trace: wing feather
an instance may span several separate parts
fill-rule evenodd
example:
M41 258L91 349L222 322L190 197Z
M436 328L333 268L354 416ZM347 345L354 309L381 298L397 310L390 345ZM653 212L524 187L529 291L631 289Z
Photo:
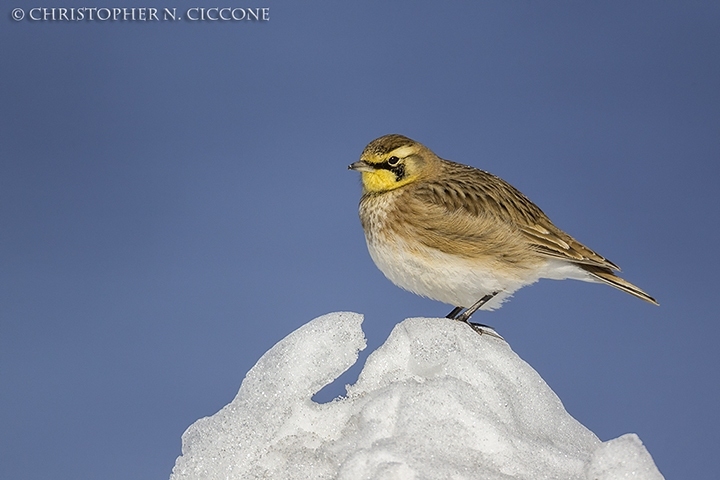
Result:
M507 182L487 172L463 165L447 161L442 164L448 170L441 181L436 179L431 182L419 182L403 197L400 209L408 213L421 213L426 220L419 230L427 233L414 232L428 245L439 249L437 235L428 235L427 232L435 232L453 241L441 246L443 251L454 249L450 245L459 245L461 249L475 255L484 250L488 256L497 254L524 257L519 253L529 246L531 250L543 256L565 260L575 263L615 270L620 270L616 265L582 244L555 226L539 207Z

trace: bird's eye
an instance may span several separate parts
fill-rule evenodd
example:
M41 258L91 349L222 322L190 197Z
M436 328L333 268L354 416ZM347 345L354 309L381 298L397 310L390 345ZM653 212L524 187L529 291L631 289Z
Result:
M398 164L399 160L400 159L396 156L393 156L388 159L388 164L392 166L394 166Z

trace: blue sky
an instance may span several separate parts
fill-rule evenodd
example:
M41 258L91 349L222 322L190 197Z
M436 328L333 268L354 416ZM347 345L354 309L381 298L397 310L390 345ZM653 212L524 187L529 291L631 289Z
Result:
M561 228L622 267L624 276L660 300L658 308L608 287L577 282L544 281L518 292L500 311L479 313L476 320L493 325L554 389L572 415L605 440L636 431L667 478L714 477L720 420L718 268L720 145L720 4L713 2L346 2L316 1L218 5L270 7L270 22L14 22L9 13L22 4L3 1L0 45L0 478L165 478L180 452L180 435L196 419L216 412L233 398L245 373L272 344L317 315L340 310L363 312L370 351L382 343L394 325L408 316L445 316L450 307L402 291L383 277L370 260L356 213L361 188L356 173L345 170L370 140L387 133L402 133L428 145L442 157L483 168L506 179L535 201ZM358 374L357 366L317 397L329 400ZM128 3L122 6L188 8L206 6L180 0L167 3ZM118 6L112 3L67 1L48 7Z

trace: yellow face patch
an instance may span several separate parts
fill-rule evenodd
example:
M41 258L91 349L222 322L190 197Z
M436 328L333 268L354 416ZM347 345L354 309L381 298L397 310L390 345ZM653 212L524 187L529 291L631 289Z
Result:
M371 171L364 171L361 175L363 185L366 191L373 192L378 192L385 191L397 188L400 182L397 182L395 174L388 170L384 169L378 169Z
M395 189L412 182L417 178L417 174L413 170L413 164L407 157L416 152L415 146L404 146L396 149L389 153L381 155L365 155L361 161L365 163L365 168L358 168L362 175L362 183L366 192L383 192ZM391 164L390 159L394 159Z
M407 184L415 180L416 176L408 176L400 180L397 180L396 174L386 169L376 169L371 171L363 171L361 176L364 189L368 192L381 192L395 189Z

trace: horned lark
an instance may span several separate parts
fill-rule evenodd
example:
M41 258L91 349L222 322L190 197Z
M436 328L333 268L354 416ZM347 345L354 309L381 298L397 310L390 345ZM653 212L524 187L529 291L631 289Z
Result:
M639 288L615 275L616 265L580 243L554 225L540 209L519 191L503 180L483 170L442 159L425 146L402 135L392 134L378 138L366 146L359 160L347 168L361 172L363 190L359 212L370 254L377 267L394 283L408 291L456 306L448 317L469 323L469 317L479 309L491 310L499 307L513 292L542 278L579 280L605 283L656 305L656 300Z

